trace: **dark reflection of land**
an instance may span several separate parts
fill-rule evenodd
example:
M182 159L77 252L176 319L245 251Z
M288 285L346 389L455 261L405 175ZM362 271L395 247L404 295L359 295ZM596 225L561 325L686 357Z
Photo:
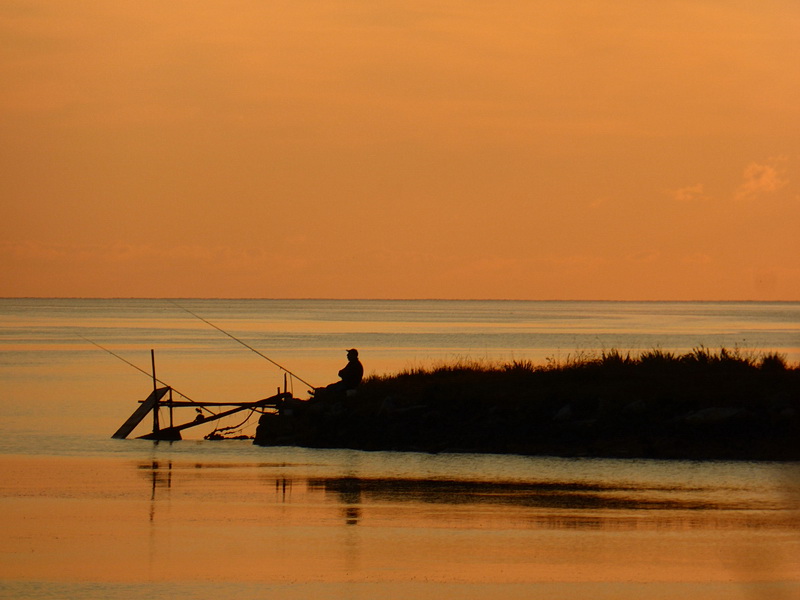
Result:
M365 496L377 502L410 502L458 505L469 504L486 504L528 507L583 509L666 510L741 510L754 507L735 501L723 502L697 498L692 496L707 491L703 488L646 487L607 485L600 483L568 482L535 482L515 483L412 479L363 479L346 477L341 478L309 480L309 487L340 495L343 503ZM658 498L659 494L677 494L684 497L670 498Z
M407 508L428 506L437 515L429 526L436 526L436 518L456 519L465 524L491 515L493 520L507 523L501 526L552 529L679 529L776 528L793 529L797 521L798 507L796 495L782 494L781 489L768 490L727 485L711 478L696 485L680 485L669 479L634 482L591 480L546 480L504 481L433 478L335 476L306 477L287 475L284 464L258 463L179 462L152 460L136 466L147 477L151 495L151 521L158 500L165 500L177 489L199 498L216 492L220 485L254 501L261 502L268 498L279 503L298 506L330 506L330 499L334 501L340 522L349 525L361 525L379 511L382 519L407 520Z
M486 517L482 509L497 508L497 517L527 528L548 529L617 530L755 529L791 527L792 511L764 510L762 502L736 497L734 490L694 487L625 486L578 482L540 482L508 483L413 479L363 479L352 477L307 480L310 488L334 496L340 505L347 525L359 524L363 511L370 507L402 504L439 505L444 509L465 510L476 518ZM727 500L701 498L710 494L733 496Z

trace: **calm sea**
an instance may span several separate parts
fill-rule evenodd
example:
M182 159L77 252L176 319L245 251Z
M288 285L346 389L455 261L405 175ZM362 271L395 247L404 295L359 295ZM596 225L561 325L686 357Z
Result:
M721 598L800 598L800 496L797 464L586 460L488 455L436 455L254 447L247 441L203 441L211 425L174 444L109 438L151 390L151 349L158 378L196 401L258 400L284 386L284 368L294 373L285 383L301 398L308 388L335 380L348 348L358 347L367 373L382 374L455 360L559 362L615 349L635 353L656 348L680 353L698 347L735 349L747 355L779 351L791 362L800 361L800 303L669 303L471 301L175 300L0 299L0 527L0 597L17 598L467 598ZM253 433L255 420L242 424L244 434Z

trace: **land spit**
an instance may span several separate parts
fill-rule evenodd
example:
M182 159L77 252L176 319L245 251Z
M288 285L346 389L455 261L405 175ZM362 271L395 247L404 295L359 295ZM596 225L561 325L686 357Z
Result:
M601 355L539 365L521 361L501 364L457 363L368 378L353 396L319 396L308 400L290 399L281 405L278 413L261 416L254 444L394 451L501 453L574 457L612 457L706 460L800 460L800 365L790 365L778 354L750 355L724 349L714 352L701 348L682 355L656 350L635 356L612 350Z

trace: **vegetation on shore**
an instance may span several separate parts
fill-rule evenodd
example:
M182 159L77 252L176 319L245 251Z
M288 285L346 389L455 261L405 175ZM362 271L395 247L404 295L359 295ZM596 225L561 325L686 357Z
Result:
M655 349L635 356L614 350L595 356L579 356L563 361L551 360L540 366L524 360L498 364L468 361L411 369L393 375L368 377L354 397L295 401L277 416L264 416L256 436L256 444L391 450L514 453L532 455L708 459L800 460L800 365L790 365L777 353L760 354L724 349L715 352L701 347L682 355Z

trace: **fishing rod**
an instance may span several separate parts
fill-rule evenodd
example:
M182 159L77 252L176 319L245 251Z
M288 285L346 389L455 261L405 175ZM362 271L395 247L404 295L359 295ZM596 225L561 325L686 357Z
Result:
M111 350L88 338L79 333L75 332L76 336L106 352L111 355L120 360L164 386L171 389L180 396L193 403L198 403L194 400L163 381L155 377L150 373Z
M256 349L204 318L198 315L187 308L179 304L173 300L169 300L172 304L181 309L219 331L245 347L255 353L297 380L313 389L316 387L311 384L265 355Z

